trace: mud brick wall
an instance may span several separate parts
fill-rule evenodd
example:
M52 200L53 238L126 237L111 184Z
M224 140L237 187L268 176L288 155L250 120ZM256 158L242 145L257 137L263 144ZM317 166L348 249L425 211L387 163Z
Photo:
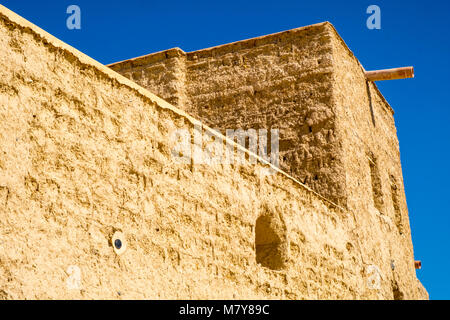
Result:
M406 279L415 276L414 257L410 231L408 211L404 189L399 146L394 118L394 111L381 94L374 83L365 81L363 68L338 35L333 40L333 53L335 69L335 79L333 88L337 119L337 130L342 142L348 199L348 209L357 213L357 223L360 227L359 237L367 252L373 252L366 259L370 261L376 254L383 260L384 274L389 280L398 298L409 295L412 288ZM372 228L370 235L361 230Z
M332 62L331 29L327 23L312 26L188 53L184 53L178 48L110 65L115 70L165 99L183 101L178 107L193 115L209 126L219 129L224 135L226 129L280 129L279 152L280 168L329 199L342 205L346 203L345 179L340 151L336 140L335 129L335 119L332 101ZM172 79L176 79L177 92L174 99L174 83ZM184 55L184 66L182 66L180 55ZM180 67L174 71L173 65Z
M129 61L122 63L120 68L123 75L139 84L145 88L152 88L151 92L163 98L168 102L177 106L185 104L182 98L185 90L184 85L185 71L185 54L181 49L175 48L168 50L152 54L133 61Z
M184 67L176 71L186 74L177 84L184 89L177 92L179 98L184 104L179 107L194 115L207 124L222 130L229 128L278 128L280 132L280 168L328 199L354 212L358 227L355 231L366 249L365 261L383 261L381 269L397 298L401 298L417 289L407 279L415 279L414 260L402 174L398 142L392 109L374 84L366 81L362 67L331 24L324 23L311 26L188 53L176 49L178 53L184 56ZM158 64L172 65L174 58L169 54L165 56L158 53L109 66L152 91L161 92L169 85L163 81L152 84L133 77L132 73L138 67L150 71L156 63L152 62L158 56ZM400 277L401 273L409 275L405 278ZM167 67L163 72L171 72Z
M427 298L426 292L412 272L396 273L397 287L393 287L392 277L385 275L387 262L393 257L397 263L408 265L410 257L402 245L378 231L367 217L372 212L363 213L339 207L281 170L267 176L268 164L262 161L237 165L197 165L175 161L171 152L176 144L170 137L173 130L215 132L192 117L129 80L48 34L0 5L0 244L0 299L63 299L67 298L136 299L140 298L199 299L324 299L331 298L359 299ZM381 269L380 287L373 290L367 268L373 264ZM119 230L123 235L124 251L119 255L113 246L112 238ZM173 98L184 88L175 86L180 78L168 76L173 85ZM79 286L70 286L73 275L70 270L79 270ZM399 191L397 206L403 206L401 178L397 175Z

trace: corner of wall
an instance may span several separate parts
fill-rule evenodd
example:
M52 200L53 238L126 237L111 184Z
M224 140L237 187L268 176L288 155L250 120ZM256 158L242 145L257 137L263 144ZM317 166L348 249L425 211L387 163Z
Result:
M392 109L374 83L367 81L361 64L339 35L333 26L329 23L333 49L333 101L337 125L337 135L342 143L342 147L348 204L347 209L354 213L358 228L357 232L364 246L361 253L365 260L379 267L383 274L392 279L392 293L393 297L414 298L425 296L419 290L413 262L414 258L402 172L397 134ZM392 261L395 265L395 271L389 266ZM394 178L396 187L392 187L392 176Z

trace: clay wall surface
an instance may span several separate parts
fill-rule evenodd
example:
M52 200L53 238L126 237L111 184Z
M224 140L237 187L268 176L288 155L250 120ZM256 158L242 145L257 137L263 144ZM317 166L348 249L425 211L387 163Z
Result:
M323 23L316 25L192 52L186 54L179 49L174 49L110 65L111 68L153 92L170 101L180 100L184 103L176 105L196 117L206 124L225 133L226 129L256 129L279 129L279 164L282 169L334 202L344 205L346 201L345 180L339 147L335 134L335 118L332 101L332 65L331 28L329 24ZM175 99L171 89L175 78L180 79L176 85L185 89L178 91ZM173 65L180 67L174 71ZM180 64L184 58L184 67ZM176 56L171 52L177 52Z
M409 294L413 287L407 279L414 279L416 275L408 212L403 181L399 146L393 110L373 83L365 81L364 70L358 61L337 34L333 39L333 53L335 69L335 79L333 87L337 118L337 130L342 142L346 179L347 201L348 209L357 213L358 237L369 255L364 259L382 261L383 274L392 282L393 289L400 298ZM421 285L421 290L426 294Z
M194 118L129 80L48 34L0 5L0 244L0 299L63 299L68 298L97 299L260 299L360 299L427 298L426 293L415 276L407 267L410 263L410 239L404 238L405 246L393 236L387 237L372 225L373 207L366 212L340 207L283 171L277 170L261 159L256 163L249 161L256 156L229 141L225 142L247 153L248 158L241 165L181 163L173 152L178 142L172 138L173 131L184 130L193 135L199 130L212 135L221 135ZM405 273L395 274L398 288L393 288L392 278L385 267L392 256ZM348 121L342 116L333 120L336 138L347 136L341 125ZM177 85L184 75L167 76L173 84L173 97L186 88ZM118 254L111 241L116 232L122 232L123 250ZM378 284L373 287L373 264L383 272ZM362 159L346 157L341 160L346 168ZM377 180L386 189L384 173ZM328 50L340 50L331 40ZM400 192L396 204L404 207ZM401 175L395 175L401 191ZM373 148L378 161L385 161ZM350 148L355 141L351 140L343 147ZM203 148L207 141L196 146Z

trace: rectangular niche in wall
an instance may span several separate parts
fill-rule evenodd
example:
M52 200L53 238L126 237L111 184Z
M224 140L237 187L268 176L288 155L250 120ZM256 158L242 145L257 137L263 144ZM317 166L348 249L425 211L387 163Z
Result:
M377 208L380 213L383 213L383 205L384 205L382 189L381 179L377 162L376 158L371 153L368 155L369 161L370 173L373 199L375 208Z
M271 214L263 214L256 220L255 231L255 240L256 262L262 266L274 270L279 270L284 267L287 257L286 227L278 215Z
M397 227L399 233L403 235L403 229L402 216L400 207L399 196L399 192L396 180L391 174L390 178L391 182L391 194L394 211L394 220Z

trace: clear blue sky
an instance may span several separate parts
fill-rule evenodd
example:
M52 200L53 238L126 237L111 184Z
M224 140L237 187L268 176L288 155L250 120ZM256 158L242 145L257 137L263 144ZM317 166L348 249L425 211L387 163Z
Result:
M263 0L255 1L207 1L185 0L158 1L148 0L104 1L80 0L62 1L2 0L2 4L59 38L104 64L174 47L189 51L311 24L328 20L333 24L367 70L414 65L416 78L378 83L380 90L394 108L400 143L401 155L416 260L422 260L423 269L417 271L417 275L427 289L432 299L450 299L450 187L449 152L450 134L449 82L450 68L450 26L449 20L450 1L379 0L363 1L312 0L304 1ZM81 9L81 30L67 30L66 25L66 7L76 3ZM366 9L371 3L381 7L381 30L369 30L366 26Z

